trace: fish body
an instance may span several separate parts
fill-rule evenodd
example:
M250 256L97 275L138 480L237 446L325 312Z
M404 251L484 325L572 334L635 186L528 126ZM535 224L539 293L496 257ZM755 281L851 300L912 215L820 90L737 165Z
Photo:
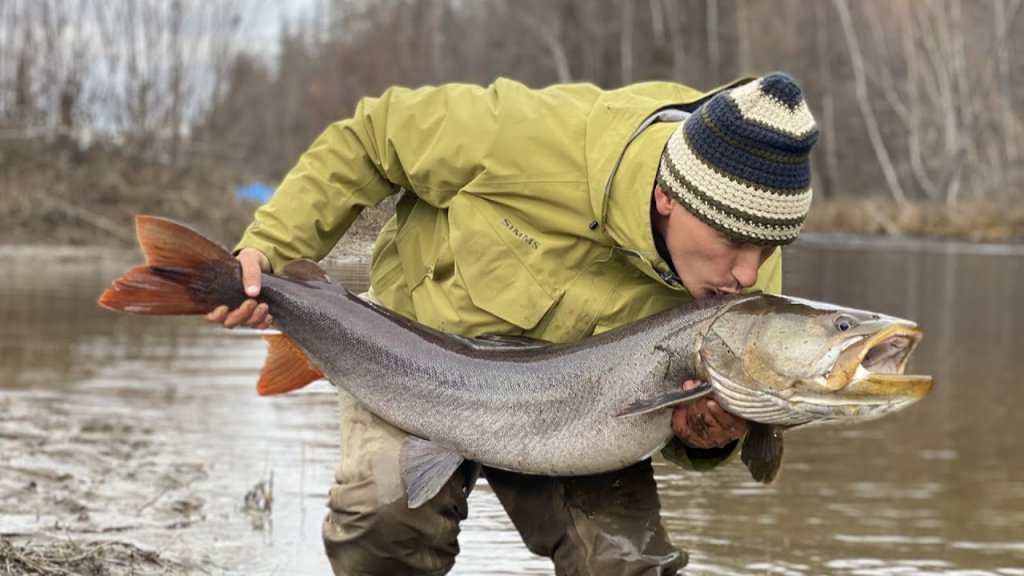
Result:
M696 360L699 331L722 305L710 302L632 324L628 328L571 345L495 345L487 341L453 337L430 329L364 301L333 284L302 284L268 275L261 296L274 312L275 325L301 348L330 381L345 388L377 415L411 434L432 441L476 462L519 472L548 475L583 475L618 469L638 461L660 449L669 440L671 410L659 410L626 418L618 415L636 401L678 391L683 380L700 377Z
M269 338L271 351L259 385L260 393L280 393L301 386L322 375L350 392L378 416L412 435L401 457L411 507L431 497L463 459L523 473L559 476L592 474L619 469L651 456L670 440L672 407L705 395L712 395L728 410L756 423L744 446L743 459L757 480L772 481L782 459L780 430L808 424L865 420L898 410L924 396L932 385L929 377L902 374L921 333L913 323L889 316L778 296L742 295L715 297L680 306L573 344L543 344L467 338L439 332L358 298L341 287L303 275L303 280L264 275L259 301L268 303L282 336ZM136 227L148 264L132 269L101 296L100 304L121 311L148 314L205 313L224 303L234 308L245 300L237 264L227 251L186 227L161 219L139 216ZM706 382L695 390L682 391L679 384L692 378Z

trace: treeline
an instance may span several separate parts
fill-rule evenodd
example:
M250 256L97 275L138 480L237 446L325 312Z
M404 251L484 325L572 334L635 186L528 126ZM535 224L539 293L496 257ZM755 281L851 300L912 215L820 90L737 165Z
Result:
M534 86L586 80L608 88L650 79L671 79L705 89L739 77L784 69L800 80L823 133L815 157L815 186L820 198L883 197L897 208L912 202L936 204L949 212L972 202L1013 209L1024 197L1020 162L1024 149L1020 110L1024 72L1019 0L838 0L810 2L799 0L319 0L310 14L281 20L273 49L265 48L250 15L277 8L277 4L240 0L10 0L0 5L5 34L0 37L0 140L9 151L12 142L43 141L42 154L58 145L76 152L99 145L151 165L172 166L187 173L219 174L224 183L244 178L279 179L327 123L349 115L359 97L377 94L392 84L414 86L454 81L486 83L505 75ZM5 175L11 170L9 152L2 160Z
M212 108L232 91L226 72L254 35L247 13L258 2L241 0L5 0L0 7L0 241L77 243L116 240L131 242L130 215L144 210L198 222L208 229L238 231L249 209L229 195L244 160L225 149L208 150L194 136L196 127L203 124ZM224 158L234 160L226 168Z

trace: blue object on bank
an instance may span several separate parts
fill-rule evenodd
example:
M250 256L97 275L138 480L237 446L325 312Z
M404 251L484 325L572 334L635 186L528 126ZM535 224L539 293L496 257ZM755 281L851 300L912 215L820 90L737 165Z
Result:
M255 181L239 187L236 191L236 196L241 199L245 200L249 200L261 203L267 202L273 194L275 189L263 182Z

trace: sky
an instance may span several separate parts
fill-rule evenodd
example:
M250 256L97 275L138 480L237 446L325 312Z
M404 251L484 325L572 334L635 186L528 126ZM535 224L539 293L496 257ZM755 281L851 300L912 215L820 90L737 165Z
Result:
M264 0L259 1L265 4L265 9L259 11L254 15L253 26L253 33L260 39L259 46L255 47L254 52L263 56L272 61L276 55L279 48L278 43L282 22L295 22L312 16L320 0L285 0L277 2L268 2ZM255 0L246 0L251 2Z

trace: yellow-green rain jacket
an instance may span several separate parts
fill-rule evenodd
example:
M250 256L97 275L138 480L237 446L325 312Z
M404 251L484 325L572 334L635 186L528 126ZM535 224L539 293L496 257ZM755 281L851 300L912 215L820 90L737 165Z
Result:
M363 98L352 118L331 124L299 160L267 204L260 208L237 248L252 247L266 253L275 272L293 258L324 258L364 208L402 191L395 215L383 228L372 254L371 283L378 300L390 309L440 330L470 336L489 334L520 335L555 342L570 342L611 329L692 299L656 251L650 220L650 202L661 150L678 123L660 121L633 135L644 120L665 107L691 108L708 95L675 83L649 82L609 91L587 84L558 85L536 91L504 78L487 87L457 84L415 89L391 88L378 98ZM665 449L666 457L688 468L707 468L724 460L720 452L713 456L685 450L678 441ZM781 261L778 249L762 266L755 289L777 294L781 288Z

